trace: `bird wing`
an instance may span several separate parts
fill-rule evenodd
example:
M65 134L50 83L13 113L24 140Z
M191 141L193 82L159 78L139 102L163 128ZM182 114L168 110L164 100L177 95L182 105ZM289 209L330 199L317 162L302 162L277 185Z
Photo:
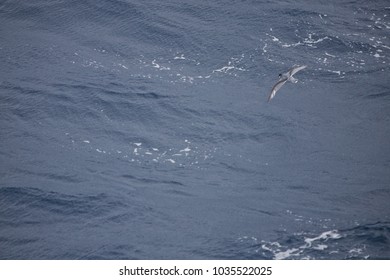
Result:
M277 91L286 83L287 79L288 78L283 78L279 80L273 87L269 96L268 101L268 102L272 101L270 100L275 96Z
M291 76L295 74L299 71L307 67L306 65L299 66L297 65L295 66L288 71L288 72L290 75Z

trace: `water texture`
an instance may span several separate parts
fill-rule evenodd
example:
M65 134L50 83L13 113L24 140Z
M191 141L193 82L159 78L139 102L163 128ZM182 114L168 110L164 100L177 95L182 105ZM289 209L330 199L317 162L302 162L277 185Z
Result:
M390 259L390 37L390 4L386 1L170 1L106 0L4 1L0 2L0 259ZM308 66L297 74L298 84L286 83L271 102L267 103L268 94L279 75L295 64Z

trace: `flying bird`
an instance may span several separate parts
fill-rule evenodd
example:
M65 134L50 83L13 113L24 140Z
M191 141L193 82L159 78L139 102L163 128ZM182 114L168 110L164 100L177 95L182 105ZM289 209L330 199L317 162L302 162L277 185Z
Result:
M298 66L300 65L294 65L289 71L283 74L279 74L279 80L273 87L269 96L268 101L269 102L270 102L272 98L276 95L277 91L288 81L293 82L291 83L296 83L299 81L292 76L297 73L299 71L307 67L306 65Z

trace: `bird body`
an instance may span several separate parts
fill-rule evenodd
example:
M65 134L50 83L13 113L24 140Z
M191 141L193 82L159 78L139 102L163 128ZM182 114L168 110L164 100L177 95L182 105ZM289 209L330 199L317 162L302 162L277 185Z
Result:
M294 65L288 72L281 74L279 74L279 80L273 87L269 96L268 101L269 102L270 102L272 98L276 95L277 91L288 81L293 82L291 83L296 83L299 81L292 76L297 73L299 71L307 67L306 65L298 66L300 65Z

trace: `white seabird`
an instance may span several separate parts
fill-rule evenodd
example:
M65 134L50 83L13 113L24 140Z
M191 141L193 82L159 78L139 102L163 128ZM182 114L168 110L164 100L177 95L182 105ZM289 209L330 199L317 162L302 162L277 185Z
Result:
M294 65L289 71L283 74L279 74L279 80L273 87L271 91L270 95L268 99L268 102L270 102L272 98L276 95L277 91L288 81L295 83L299 82L298 81L297 79L293 78L293 75L297 73L299 71L307 67L306 65L298 66L300 65Z

